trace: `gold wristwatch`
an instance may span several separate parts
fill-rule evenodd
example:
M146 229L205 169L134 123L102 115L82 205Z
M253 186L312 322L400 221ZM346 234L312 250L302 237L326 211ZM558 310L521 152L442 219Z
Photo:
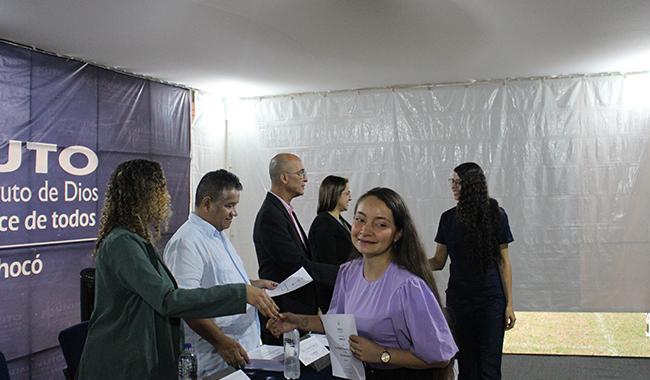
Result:
M382 364L386 364L390 362L391 358L391 356L389 352L387 347L384 347L384 350L381 355L380 358Z

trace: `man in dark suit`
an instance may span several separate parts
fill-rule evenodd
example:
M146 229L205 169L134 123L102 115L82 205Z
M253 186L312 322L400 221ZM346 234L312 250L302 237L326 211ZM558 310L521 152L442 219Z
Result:
M269 168L272 185L257 215L254 227L253 237L259 265L259 277L278 282L282 282L301 267L305 268L314 281L299 289L274 299L281 312L314 315L318 312L316 293L314 282L326 284L330 286L334 285L339 266L313 262L307 236L301 226L291 204L293 198L303 195L307 180L307 173L300 158L293 154L281 153L272 158ZM265 326L267 320L261 317L262 327L262 341L266 344L282 345L282 340L272 336Z

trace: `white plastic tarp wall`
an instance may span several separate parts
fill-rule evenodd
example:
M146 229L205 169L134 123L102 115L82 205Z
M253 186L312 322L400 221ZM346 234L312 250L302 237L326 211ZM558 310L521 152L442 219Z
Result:
M210 94L199 92L194 92L194 113L193 122L191 130L192 141L191 186L191 195L190 210L193 210L194 198L197 185L205 173L226 167L226 126L224 105L222 99Z
M307 230L316 212L318 185L329 173L349 178L354 198L374 186L392 187L406 199L430 257L435 249L434 239L441 213L455 205L447 182L455 166L468 160L481 164L486 173L491 194L508 212L515 241L510 246L516 311L610 311L647 312L650 308L650 159L648 146L650 133L650 74L637 75L523 80L494 83L291 96L230 101L227 110L228 123L227 158L229 169L239 175L244 185L238 216L229 231L237 250L245 260L250 277L257 278L252 232L255 215L270 185L268 162L276 152L293 152L301 157L308 172L307 193L292 202L303 225ZM437 275L439 288L446 289L447 269ZM352 220L352 210L343 215ZM195 149L194 158L201 153Z

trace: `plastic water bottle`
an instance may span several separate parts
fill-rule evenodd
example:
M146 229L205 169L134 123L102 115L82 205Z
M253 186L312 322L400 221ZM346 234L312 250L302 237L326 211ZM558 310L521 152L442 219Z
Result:
M185 342L184 346L183 351L179 357L178 362L178 380L198 380L198 371L197 358L192 351L191 344Z
M294 330L287 332L283 334L284 348L284 377L287 379L299 379L300 375L300 362L299 358L300 344L300 336L298 330L294 328Z

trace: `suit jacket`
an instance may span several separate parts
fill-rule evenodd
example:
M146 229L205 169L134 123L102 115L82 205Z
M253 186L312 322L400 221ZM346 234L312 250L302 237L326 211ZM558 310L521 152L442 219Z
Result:
M299 314L308 314L313 315L317 313L317 297L314 283L323 283L331 286L335 284L338 271L338 265L324 264L312 261L312 256L307 237L302 228L298 222L305 244L302 241L289 214L280 200L274 194L268 193L257 215L255 222L253 236L259 266L258 277L279 282L283 281L303 266L315 281L286 295L273 298L282 312L288 311ZM263 330L266 322L262 322Z
M348 261L353 248L350 231L350 224L344 221L345 226L335 218L328 212L321 212L316 217L312 223L309 232L309 241L314 261L321 263L333 264L338 266ZM318 303L323 313L327 313L332 296L334 287L324 284L317 283L316 287Z

